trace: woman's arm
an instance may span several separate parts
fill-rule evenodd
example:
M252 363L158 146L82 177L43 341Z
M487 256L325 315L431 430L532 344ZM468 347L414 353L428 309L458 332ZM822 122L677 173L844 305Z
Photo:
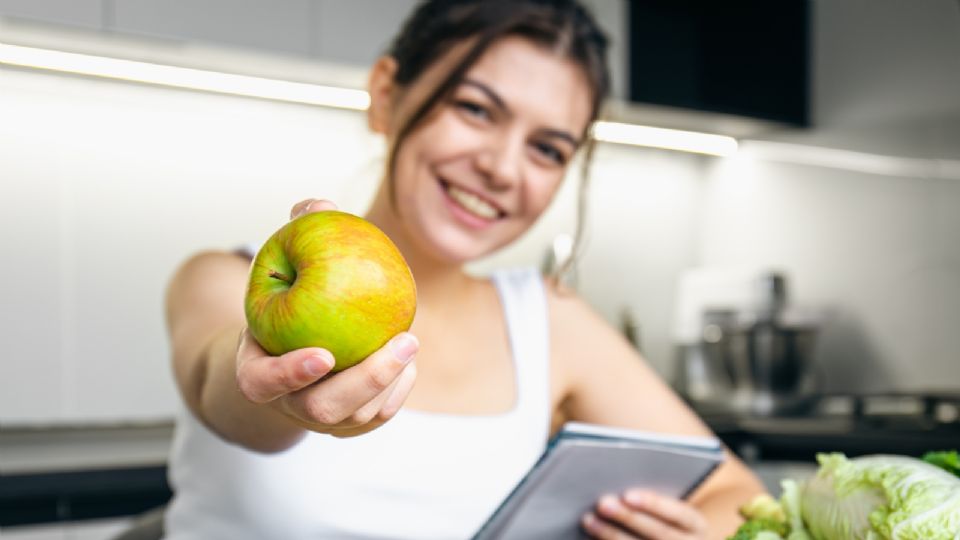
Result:
M554 352L565 397L561 414L568 419L674 434L711 435L711 431L666 384L626 340L574 294L548 287L551 323L551 347ZM690 498L690 503L701 511L707 522L708 538L724 538L735 530L740 522L737 509L755 495L764 492L763 484L729 451L726 460ZM645 504L661 506L644 510L661 515L683 510L671 507L671 502L652 496L645 498ZM650 538L662 537L650 532ZM642 508L625 504L630 509Z
M243 301L250 262L234 253L206 252L192 257L179 268L170 282L166 299L166 316L172 347L174 373L181 394L187 406L195 416L223 438L249 448L264 451L275 451L292 445L303 435L304 429L290 421L276 410L250 401L239 391L236 377L238 344L246 324L243 308Z

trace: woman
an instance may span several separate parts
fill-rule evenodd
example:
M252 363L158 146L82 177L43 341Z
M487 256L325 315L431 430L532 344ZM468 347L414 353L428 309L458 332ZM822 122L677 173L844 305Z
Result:
M170 284L167 307L176 378L189 412L180 424L170 464L175 495L166 519L169 538L469 538L540 454L551 431L568 419L674 433L710 433L618 334L575 295L527 270L499 272L490 280L469 277L462 265L510 243L531 227L548 206L576 152L589 150L588 132L607 93L606 40L589 15L573 0L432 0L418 7L388 52L371 70L369 126L386 137L390 150L385 178L366 217L387 233L403 253L418 283L418 310L412 327L356 366L327 378L333 359L328 351L311 347L270 358L246 332L242 303L250 256L213 252L196 255L181 267ZM603 497L582 520L584 530L596 538L721 538L737 527L736 507L762 489L746 468L732 456L687 502L632 490ZM310 199L295 206L290 217L335 208L331 202Z

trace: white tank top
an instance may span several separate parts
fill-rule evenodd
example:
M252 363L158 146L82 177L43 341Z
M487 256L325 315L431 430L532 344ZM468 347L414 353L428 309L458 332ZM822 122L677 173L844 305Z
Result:
M311 433L290 450L270 455L260 454L224 442L186 411L179 419L169 464L169 479L175 494L166 512L166 538L172 540L261 539L469 539L534 463L545 447L550 425L548 324L546 303L541 278L534 269L497 272L493 277L506 316L518 397L511 412L488 415L450 415L402 409L385 425L365 435L344 439Z

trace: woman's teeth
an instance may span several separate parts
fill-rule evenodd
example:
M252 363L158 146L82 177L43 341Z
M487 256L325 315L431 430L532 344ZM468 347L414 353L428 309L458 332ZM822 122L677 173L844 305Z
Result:
M485 219L496 219L499 215L499 211L495 208L475 195L448 184L448 193L458 204L471 213Z

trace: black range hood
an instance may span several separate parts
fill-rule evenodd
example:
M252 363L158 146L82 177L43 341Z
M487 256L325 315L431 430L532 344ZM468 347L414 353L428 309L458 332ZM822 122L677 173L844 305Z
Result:
M811 0L629 0L629 99L633 102L732 115L802 127L808 126L810 121L809 93Z

